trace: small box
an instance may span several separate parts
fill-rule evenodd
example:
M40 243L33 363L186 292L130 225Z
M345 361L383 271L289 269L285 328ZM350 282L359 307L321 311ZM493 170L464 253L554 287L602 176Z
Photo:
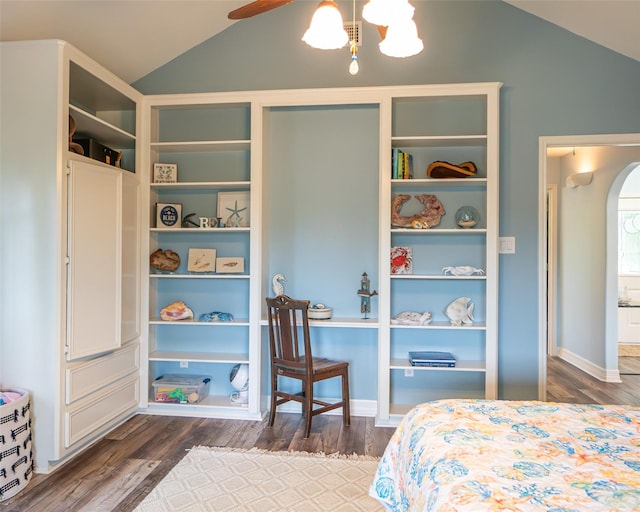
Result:
M169 403L196 404L200 402L208 395L211 378L210 376L202 375L174 374L166 374L156 379L152 384L154 395L154 401L160 403Z
M182 216L182 204L178 203L156 203L156 227L164 229L176 229L181 228L182 224L181 220Z
M177 164L155 163L153 170L153 183L177 183Z
M217 257L215 267L217 273L244 273L244 258L240 257Z
M122 155L122 153L109 148L99 143L92 139L80 139L74 142L76 142L82 146L84 151L84 156L106 163L113 166L120 167Z

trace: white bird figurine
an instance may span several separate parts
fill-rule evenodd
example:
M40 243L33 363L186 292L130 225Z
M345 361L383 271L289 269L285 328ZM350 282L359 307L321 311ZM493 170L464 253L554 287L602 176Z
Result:
M272 286L273 292L275 297L282 295L284 295L284 287L282 282L286 282L286 278L281 274L275 274L272 280Z

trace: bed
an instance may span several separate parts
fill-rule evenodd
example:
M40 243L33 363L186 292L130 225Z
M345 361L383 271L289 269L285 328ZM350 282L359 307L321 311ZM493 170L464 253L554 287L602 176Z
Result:
M627 406L570 404L528 401L468 400L455 399L430 402L417 406L405 416L390 440L377 468L369 493L391 511L551 511L555 512L620 511L640 511L640 408Z

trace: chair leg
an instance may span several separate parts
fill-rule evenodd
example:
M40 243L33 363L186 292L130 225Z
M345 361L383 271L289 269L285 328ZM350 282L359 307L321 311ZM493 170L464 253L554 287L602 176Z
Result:
M345 370L342 376L342 387L343 409L343 422L344 426L350 426L350 401L349 390L348 369Z
M272 368L271 383L271 406L270 410L268 426L271 427L273 426L275 419L276 410L277 392L277 387L278 383L277 376Z
M304 381L304 386L305 390L304 392L303 413L305 421L305 430L304 439L308 438L310 434L311 427L313 414L312 415L313 405L313 380L309 378Z

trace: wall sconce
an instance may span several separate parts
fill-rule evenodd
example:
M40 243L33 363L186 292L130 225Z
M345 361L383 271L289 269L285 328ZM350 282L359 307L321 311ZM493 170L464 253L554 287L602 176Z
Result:
M566 184L567 188L574 188L591 184L593 176L593 172L582 172L569 175L566 179Z

